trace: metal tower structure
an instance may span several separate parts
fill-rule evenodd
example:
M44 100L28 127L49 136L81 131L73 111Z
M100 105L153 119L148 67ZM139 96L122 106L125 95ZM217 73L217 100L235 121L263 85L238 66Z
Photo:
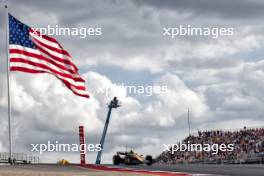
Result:
M101 158L104 145L104 143L108 127L110 119L111 113L113 108L117 108L121 106L119 101L118 101L117 97L114 97L113 99L108 106L108 111L106 120L105 125L104 127L102 136L100 141L101 149L98 153L97 156L96 160L96 164L101 164Z

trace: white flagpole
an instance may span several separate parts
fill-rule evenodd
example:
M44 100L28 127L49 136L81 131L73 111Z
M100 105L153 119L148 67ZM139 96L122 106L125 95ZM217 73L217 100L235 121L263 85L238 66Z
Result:
M11 110L10 91L10 81L9 76L10 72L9 68L10 64L9 57L9 20L8 11L8 7L9 6L5 5L6 15L6 54L7 58L6 62L7 82L7 86L8 110L8 118L9 136L9 162L12 163L12 127Z

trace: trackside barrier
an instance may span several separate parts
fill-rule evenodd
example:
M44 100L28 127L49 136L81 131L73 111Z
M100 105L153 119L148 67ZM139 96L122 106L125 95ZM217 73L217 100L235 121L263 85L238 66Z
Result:
M30 155L23 153L13 153L12 156L12 161L13 163L28 164L35 164L40 163L39 157ZM9 161L9 153L3 152L5 153L0 153L0 163L8 163Z

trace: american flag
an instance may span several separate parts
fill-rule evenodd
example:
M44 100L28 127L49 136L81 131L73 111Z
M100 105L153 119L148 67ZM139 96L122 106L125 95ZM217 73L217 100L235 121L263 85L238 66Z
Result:
M73 63L71 55L60 45L56 39L48 36L44 35L30 27L24 24L9 14L9 41L10 71L18 71L30 73L48 73L55 76L63 82L65 86L71 90L76 95L84 97L89 98L89 94L86 89L85 84L85 80L79 75L78 70L75 64Z

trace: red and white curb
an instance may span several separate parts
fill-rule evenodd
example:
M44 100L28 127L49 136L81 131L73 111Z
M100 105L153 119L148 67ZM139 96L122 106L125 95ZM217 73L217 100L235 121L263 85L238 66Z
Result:
M136 169L128 168L118 167L106 166L98 165L88 164L86 165L79 165L84 168L99 170L102 171L123 172L129 173L146 174L150 175L167 176L206 176L204 175L194 175L186 173L180 172L174 172L158 171L154 171L142 169Z

